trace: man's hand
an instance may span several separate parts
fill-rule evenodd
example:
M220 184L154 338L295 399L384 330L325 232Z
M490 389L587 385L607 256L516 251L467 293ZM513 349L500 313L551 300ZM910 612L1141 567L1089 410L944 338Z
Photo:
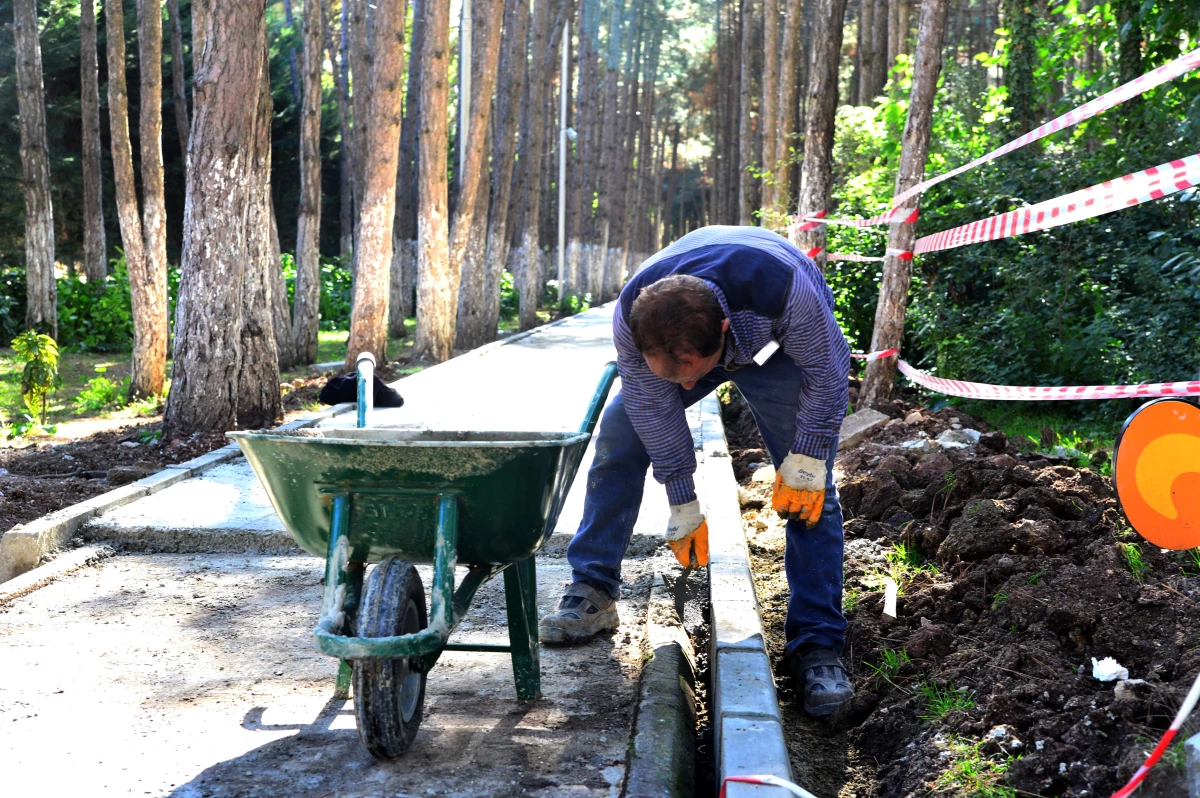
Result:
M823 461L802 454L792 453L787 456L779 468L774 485L772 500L773 509L783 518L795 520L803 520L809 528L815 525L820 517L824 502L827 471Z
M707 566L709 561L708 526L697 499L687 504L670 506L671 513L665 537L670 547L683 567Z

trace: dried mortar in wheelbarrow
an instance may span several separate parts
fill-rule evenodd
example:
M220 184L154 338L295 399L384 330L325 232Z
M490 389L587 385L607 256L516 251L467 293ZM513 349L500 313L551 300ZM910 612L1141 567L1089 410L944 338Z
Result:
M607 365L580 428L574 432L462 432L368 426L374 361L364 354L359 360L358 427L231 433L257 474L286 528L303 549L326 560L322 614L314 634L318 650L341 659L337 689L343 696L352 683L357 725L364 744L377 758L397 757L410 746L421 720L426 676L444 650L510 652L519 699L540 697L535 555L551 534L617 372L614 364ZM482 583L504 572L510 645L506 646L447 642ZM424 587L413 563L433 563L432 608L427 615ZM467 576L455 588L455 565L468 566ZM366 563L378 563L365 583L363 579Z

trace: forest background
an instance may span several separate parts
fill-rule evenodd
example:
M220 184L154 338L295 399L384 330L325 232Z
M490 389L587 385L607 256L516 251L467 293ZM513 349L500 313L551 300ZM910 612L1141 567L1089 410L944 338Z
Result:
M684 0L561 0L537 4L513 24L518 3L507 3L484 175L486 230L503 207L504 273L484 287L503 322L457 343L464 347L492 340L503 327L525 327L612 297L641 259L690 229L715 222L779 225L798 206L812 68L836 37L837 87L830 212L863 217L889 208L908 105L920 4L902 0L691 2ZM919 257L915 263L903 349L907 360L942 375L988 382L1049 385L1192 379L1200 364L1200 196L1195 190L1096 219L1025 236ZM1200 44L1200 0L954 0L948 11L926 175L948 170ZM59 343L65 350L123 353L134 339L128 276L122 256L109 121L106 18L98 26L102 200L108 271L103 292L85 278L80 3L52 0L37 7L53 207ZM947 229L1200 151L1200 78L1185 76L1109 112L935 187L922 197L918 235ZM329 333L348 330L352 311L354 192L344 139L353 97L335 73L350 62L351 4L328 3L320 84L320 328ZM267 3L266 37L270 79L270 188L283 282L293 303L300 183L302 1ZM0 31L0 341L10 340L26 326L25 223L13 30ZM164 89L161 130L170 324L179 280L186 180L176 92ZM857 351L869 349L881 274L876 264L825 263L842 328ZM556 278L559 39L567 21L570 31L567 231L570 248L565 287ZM453 6L445 109L450 209L462 193L460 87L462 7ZM184 98L192 99L192 6L187 0L177 3L182 62L171 55L171 18L162 7L163 86L181 72ZM414 239L421 182L402 133L396 211L397 241ZM407 6L403 125L416 128L414 82L421 72L415 2ZM139 117L138 2L124 2L129 120ZM882 230L829 227L828 251L877 255L885 248ZM421 311L411 262L390 329L394 337L407 336ZM790 75L797 88L787 108L775 100L787 28L793 14L797 28ZM541 269L531 282L517 262L528 217L534 219ZM1063 413L1106 422L1125 409L1121 403L1081 404ZM501 3L474 1L476 31L500 23ZM143 174L137 126L131 123L134 174ZM1 0L0 21L13 19L13 2ZM511 123L511 150L500 146ZM545 91L529 92L538 75Z

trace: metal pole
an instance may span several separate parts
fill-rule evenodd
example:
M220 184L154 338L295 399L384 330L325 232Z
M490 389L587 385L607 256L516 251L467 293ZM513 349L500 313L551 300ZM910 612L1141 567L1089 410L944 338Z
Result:
M460 75L459 107L460 115L460 132L461 140L458 144L459 158L457 180L461 187L469 139L470 104L471 98L471 73L473 26L472 0L463 0L459 32L460 56L458 66Z
M559 149L558 202L558 273L559 299L560 304L566 299L564 278L565 274L566 184L566 162L568 135L567 130L567 99L569 91L568 82L570 43L570 18L565 21L561 48L562 54L560 88L560 126Z

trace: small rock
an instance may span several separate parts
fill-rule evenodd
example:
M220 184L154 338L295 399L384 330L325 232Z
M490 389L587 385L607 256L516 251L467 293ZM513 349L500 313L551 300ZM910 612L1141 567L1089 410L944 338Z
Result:
M962 430L964 426L960 423L952 423L950 427L954 430Z
M984 447L993 451L1002 452L1007 444L1007 436L1002 431L995 431L981 434L979 438L979 443Z
M981 751L989 755L995 755L1003 753L1008 753L1015 749L1019 749L1024 746L1016 734L1016 729L1009 725L1005 724L994 727L985 734Z
M893 418L886 423L885 427L890 428L901 426L907 426L906 422L900 419Z
M773 484L776 477L776 472L773 465L763 465L754 472L750 480L755 483Z
M127 448L137 448L141 445L137 442L131 441L125 441L120 443L120 446Z
M114 485L124 485L152 475L158 471L158 469L150 468L144 468L136 466L115 466L107 471L106 476L107 481Z
M937 657L944 656L950 652L953 646L953 636L949 629L936 623L921 627L912 634L905 643L905 650L912 658L925 658L931 656Z
M923 422L924 418L920 412L916 410L911 412L903 419L906 424L917 424Z
M1129 675L1128 669L1122 666L1113 657L1107 657L1101 660L1091 657L1093 678L1100 681L1129 680Z
M75 459L74 457L68 454L63 454L62 458L67 461L74 461Z
M969 447L977 441L961 430L953 429L944 431L934 440L938 445L944 448L960 449Z
M757 493L748 490L744 488L738 487L738 495L739 505L743 508L759 508L763 506L764 500L762 496Z
M1005 454L1001 454L988 458L989 463L996 467L1006 469L1015 467L1017 465L1017 461L1012 456Z
M1114 688L1114 696L1117 701L1128 701L1146 698L1151 694L1152 689L1145 680L1139 679L1126 679L1118 681Z

